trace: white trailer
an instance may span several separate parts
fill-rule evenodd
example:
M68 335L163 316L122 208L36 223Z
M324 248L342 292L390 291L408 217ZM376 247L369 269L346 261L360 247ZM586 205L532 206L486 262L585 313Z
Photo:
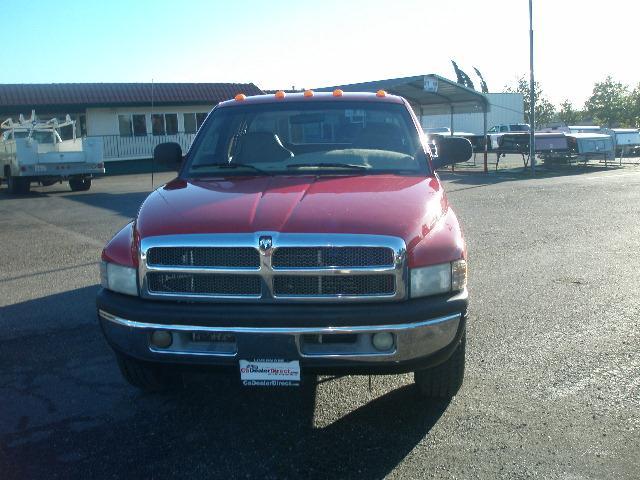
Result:
M602 154L606 156L613 153L614 147L612 136L605 134L581 132L568 134L569 137L575 139L574 144L578 154L581 155L598 155Z
M622 161L622 157L627 156L635 156L640 154L640 129L622 128L615 128L606 131L613 137L616 150L616 154L621 157L619 161Z
M39 122L33 111L30 119L26 119L21 115L18 123L9 118L0 125L0 178L6 181L10 193L28 193L33 181L45 186L68 180L71 190L76 191L89 190L94 175L104 173L102 140L98 138L75 138L75 122L67 115L65 121L60 122L55 118L46 122ZM73 132L73 139L62 140L59 129L71 125Z

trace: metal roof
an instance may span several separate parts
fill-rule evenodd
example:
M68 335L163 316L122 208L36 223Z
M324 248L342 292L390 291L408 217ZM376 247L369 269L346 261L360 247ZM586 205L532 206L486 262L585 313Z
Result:
M151 104L152 83L55 83L53 84L0 84L0 111L35 110L76 107L74 109L90 107L137 106ZM215 104L234 97L238 93L249 95L256 95L264 93L253 83L153 83L153 103L159 105L202 104Z
M490 103L485 95L455 82L435 74L414 76L335 86L318 88L314 91L330 91L337 88L347 91L373 92L382 89L390 93L404 97L415 107L422 108L424 114L446 114L451 113L451 107L455 113L472 113L490 110Z

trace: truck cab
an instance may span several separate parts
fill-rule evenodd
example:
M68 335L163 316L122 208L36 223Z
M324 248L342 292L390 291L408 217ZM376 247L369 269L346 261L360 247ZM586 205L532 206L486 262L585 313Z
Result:
M329 93L305 92L246 97L242 94L213 108L185 156L177 144L160 144L154 152L156 162L175 167L178 176L149 195L141 206L136 219L123 227L102 250L101 288L97 297L98 320L126 381L144 390L160 390L177 385L176 376L193 365L226 369L247 386L297 385L307 373L387 374L412 372L419 389L425 396L445 397L455 395L463 380L468 299L466 246L459 223L436 172L439 166L468 159L472 149L467 139L441 137L436 157L407 101L382 91L375 93L345 93L338 90Z

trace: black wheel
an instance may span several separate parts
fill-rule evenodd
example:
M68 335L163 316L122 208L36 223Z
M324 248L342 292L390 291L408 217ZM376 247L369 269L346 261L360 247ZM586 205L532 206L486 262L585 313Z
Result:
M117 362L122 375L129 384L146 392L159 392L177 388L181 385L181 377L179 373L163 365L144 362L135 359L118 353L116 353Z
M58 180L42 180L40 182L42 186L47 187L52 185L58 182L56 181Z
M456 395L463 382L465 365L465 355L466 333L462 337L460 343L449 359L443 363L431 368L414 372L414 380L422 395L429 398L448 399Z
M69 181L69 185L72 191L86 191L90 189L91 185L91 178L70 178Z
M29 193L30 189L30 179L25 177L15 177L9 174L7 178L7 184L9 193L16 194L25 194Z

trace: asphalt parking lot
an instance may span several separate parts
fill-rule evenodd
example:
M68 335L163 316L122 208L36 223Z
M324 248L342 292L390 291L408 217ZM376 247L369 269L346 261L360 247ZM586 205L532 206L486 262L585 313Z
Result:
M124 383L98 327L93 303L99 280L97 263L102 245L132 217L151 187L149 174L97 179L89 192L73 193L64 185L36 189L26 197L9 197L4 186L0 190L0 477L4 479L66 478L455 478L638 479L640 470L640 255L640 166L620 168L575 170L535 178L510 174L443 174L448 193L463 225L469 248L471 305L467 349L467 372L462 391L448 404L428 403L418 398L410 375L373 378L370 389L367 377L319 378L319 383L294 390L246 390L231 378L200 374L187 377L184 391L162 395L143 394Z

